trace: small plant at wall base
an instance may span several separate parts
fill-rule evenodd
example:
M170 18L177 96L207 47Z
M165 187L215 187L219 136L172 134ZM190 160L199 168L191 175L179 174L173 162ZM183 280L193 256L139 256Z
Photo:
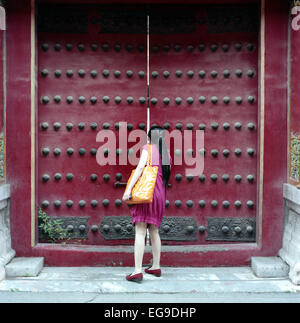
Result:
M39 229L41 229L44 234L50 239L52 243L56 243L58 239L59 240L69 240L70 238L70 233L67 229L62 227L62 221L58 219L54 219L49 217L41 208L38 204L37 209L38 207L38 219Z

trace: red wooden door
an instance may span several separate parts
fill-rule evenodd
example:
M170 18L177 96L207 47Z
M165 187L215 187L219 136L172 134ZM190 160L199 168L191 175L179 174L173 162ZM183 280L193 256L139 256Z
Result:
M61 219L63 227L69 230L72 243L103 245L132 244L133 232L128 206L120 200L133 165L115 165L99 166L96 160L97 148L96 135L101 129L111 130L117 139L116 150L119 142L118 122L123 121L128 122L128 130L146 130L147 119L146 54L146 13L150 15L150 121L160 125L170 132L175 129L192 132L194 150L197 130L204 130L204 172L198 176L185 175L186 164L173 166L167 198L165 218L160 231L163 244L210 244L222 241L251 242L256 240L257 148L257 111L258 9L256 5L246 6L185 6L153 7L134 6L122 7L91 5L41 5L38 9L38 148L38 202L49 216ZM184 146L178 149L171 145L170 150L173 158L184 154ZM40 229L39 236L40 241L47 241L47 237ZM117 150L118 155L131 152ZM128 150L134 144L128 143Z
M168 236L171 232L169 225L161 227L165 231L166 244L201 244L227 242L247 242L256 240L256 228L257 162L258 106L257 102L258 88L258 5L227 5L219 6L171 6L153 8L152 19L150 14L151 49L150 68L151 122L160 124L171 132L176 129L180 130L184 137L184 132L191 132L193 140L193 156L197 156L196 136L196 132L200 130L204 132L204 172L195 177L185 173L186 163L173 167L172 186L168 193L167 217L171 217L174 228L173 236ZM171 146L172 156L184 159L184 155L189 153L186 147L175 147ZM159 26L157 22L168 22Z
M39 131L38 144L38 200L44 211L53 218L58 217L62 222L62 227L69 230L71 243L103 245L110 244L131 244L134 233L129 216L129 210L127 204L121 201L126 182L133 166L119 165L119 158L131 152L119 149L119 122L127 122L128 132L134 129L146 130L147 107L146 98L147 93L146 82L146 16L143 8L130 6L130 15L123 11L110 6L102 7L95 5L41 5L38 9L38 65L39 69L38 84L39 101L38 110ZM116 155L116 165L99 166L96 159L98 148L104 144L96 142L97 133L104 130L116 137L116 146L108 150L98 151L107 157ZM40 240L44 241L48 237L40 230Z

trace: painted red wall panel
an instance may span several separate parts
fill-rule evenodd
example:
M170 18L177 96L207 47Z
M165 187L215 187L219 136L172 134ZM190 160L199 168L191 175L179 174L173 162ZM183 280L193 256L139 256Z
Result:
M5 182L5 110L4 112L5 107L4 86L5 86L4 81L4 69L3 71L4 63L4 31L0 29L0 132L1 148L0 157L1 161L1 165L0 184Z
M265 39L266 43L265 48L265 99L264 142L263 205L262 228L262 248L267 255L275 255L281 247L282 240L283 220L283 185L287 180L286 172L287 158L286 150L287 142L287 40L288 16L288 2L284 1L266 1ZM278 41L271 36L276 34Z
M1 99L0 106L0 134L3 130L4 124L4 96L3 85L4 87L3 80L3 33L5 32L1 31L0 32L0 101Z
M11 186L11 219L12 245L18 254L27 254L30 250L30 162L31 158L30 141L30 116L31 98L30 57L31 53L30 44L30 1L24 0L14 0L8 2L7 13L7 110L7 143L6 147L7 157L6 161L7 165L7 181Z

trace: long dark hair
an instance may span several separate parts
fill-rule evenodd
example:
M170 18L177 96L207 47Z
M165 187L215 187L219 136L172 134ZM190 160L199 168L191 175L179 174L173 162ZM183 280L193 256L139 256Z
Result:
M151 144L155 144L158 146L159 150L163 176L163 181L164 185L168 185L168 183L170 176L170 160L167 148L165 143L164 136L164 130L161 126L154 125L149 129L148 134L149 139Z

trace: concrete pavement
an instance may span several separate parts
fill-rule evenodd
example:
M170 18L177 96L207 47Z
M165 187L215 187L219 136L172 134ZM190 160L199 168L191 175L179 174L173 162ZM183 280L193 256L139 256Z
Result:
M38 277L22 277L10 278L0 282L0 302L51 303L82 303L86 302L107 303L200 303L220 303L277 302L300 303L300 286L295 286L286 278L259 278L254 275L250 267L187 268L174 268L168 267L162 268L163 274L159 278L146 274L141 284L125 281L125 275L131 272L133 268L111 267L44 267Z

